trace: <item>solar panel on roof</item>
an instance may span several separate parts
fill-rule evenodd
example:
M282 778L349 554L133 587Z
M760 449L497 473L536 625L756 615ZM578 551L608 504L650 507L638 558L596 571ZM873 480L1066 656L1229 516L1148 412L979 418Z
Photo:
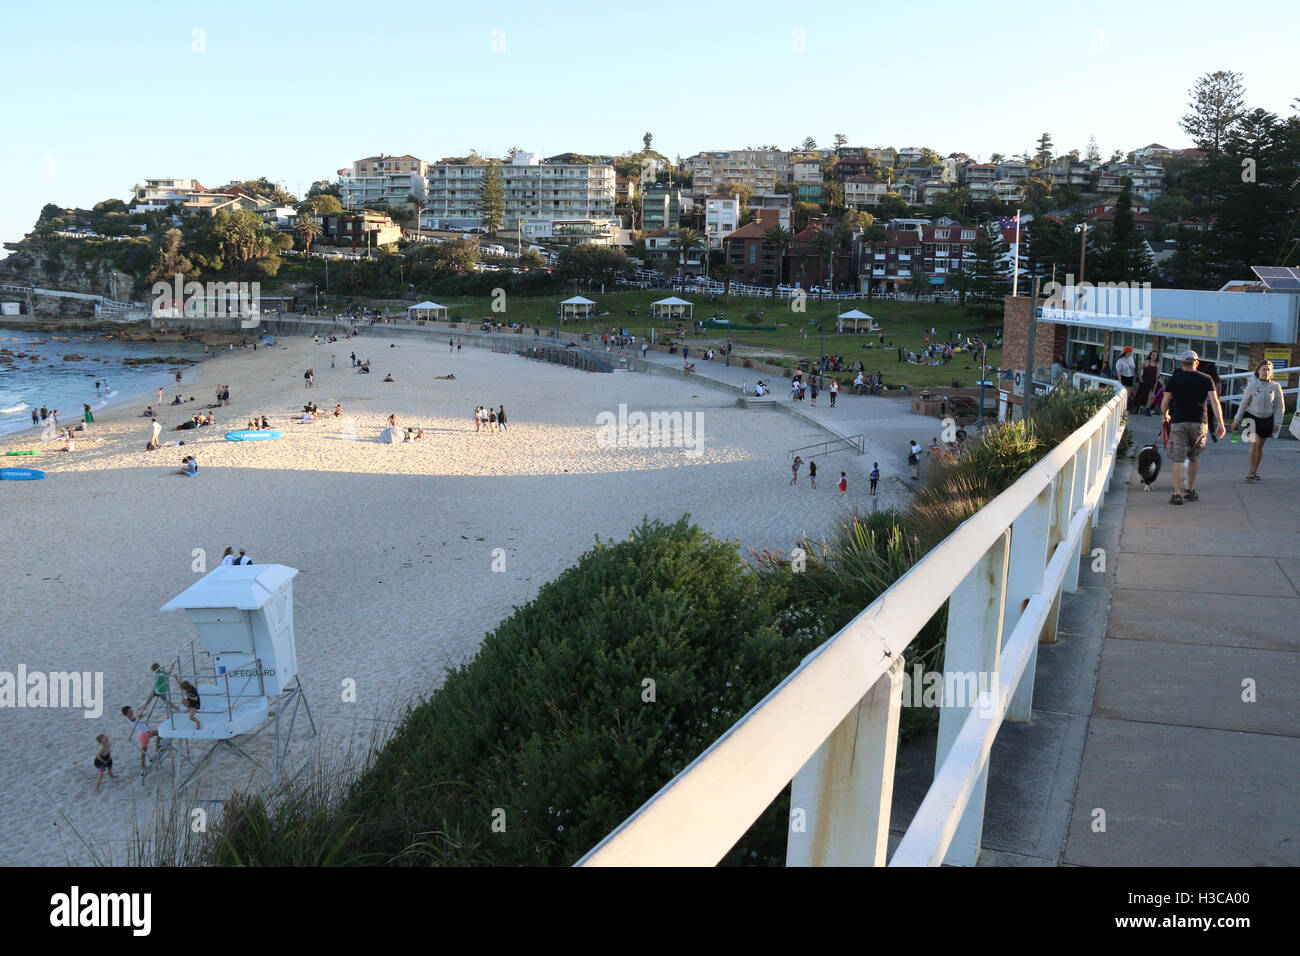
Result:
M1300 292L1300 269L1292 267L1280 266L1252 266L1252 270L1270 291Z

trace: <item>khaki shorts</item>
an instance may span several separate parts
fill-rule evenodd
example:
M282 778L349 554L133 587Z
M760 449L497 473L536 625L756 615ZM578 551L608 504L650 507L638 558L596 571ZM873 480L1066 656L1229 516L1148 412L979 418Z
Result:
M1172 462L1196 461L1206 446L1208 435L1208 427L1205 423L1186 422L1170 423L1168 442L1168 453Z

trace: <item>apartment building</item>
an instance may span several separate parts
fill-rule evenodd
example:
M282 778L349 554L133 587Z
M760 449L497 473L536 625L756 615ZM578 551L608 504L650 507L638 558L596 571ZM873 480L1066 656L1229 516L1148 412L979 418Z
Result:
M684 257L680 246L678 232L674 229L662 229L648 233L645 237L646 263L668 272L676 272L680 270L688 274L701 274L707 270L708 245L703 243L698 247L686 250Z
M1068 156L1056 159L1045 165L1035 173L1036 177L1045 179L1050 176L1057 182L1086 189L1090 184L1092 167L1088 163L1075 160Z
M997 165L996 176L997 180L1020 183L1029 178L1033 173L1033 167L1026 162L1006 160Z
M1095 173L1094 191L1105 194L1121 192L1126 178L1132 181L1132 193L1148 200L1154 200L1162 197L1165 193L1165 174L1162 166L1150 164L1120 163L1107 166Z
M138 184L133 187L134 201L139 211L149 211L165 209L169 206L183 203L198 194L206 191L196 179L169 178L147 178L142 186Z
M505 200L504 230L514 230L523 220L601 220L614 218L615 190L615 170L609 165L561 164L542 164L534 153L519 153L511 163L498 163ZM448 229L472 228L480 226L479 187L488 164L432 164L428 168L426 204L430 218Z
M518 231L523 240L541 241L561 245L574 245L584 243L606 246L622 245L620 224L617 219L571 218L567 219L525 219L519 224Z
M337 245L348 245L355 249L372 249L400 240L403 231L388 215L370 210L363 210L355 213L330 214L323 217L324 234Z
M873 167L873 161L867 156L867 151L861 147L841 147L834 152L838 160L832 168L831 174L834 180L841 183L854 176L868 173Z
M866 156L874 163L877 168L886 167L894 168L898 164L899 158L898 151L892 148L885 148L881 149L869 149L865 150Z
M776 244L766 237L767 230L774 224L756 220L742 227L725 238L726 261L738 271L746 282L770 285L781 280L776 271L782 267L782 255Z
M843 200L846 207L860 210L878 205L881 199L889 189L887 184L872 174L861 174L846 179L843 184Z
M338 170L338 183L340 190L340 201L345 209L354 210L370 205L387 205L408 203L412 200L422 204L425 199L425 176L430 164L412 155L392 156L382 154L355 161L350 167Z
M739 227L740 208L738 199L720 194L716 194L705 198L705 231L711 248L721 250L724 238Z
M780 150L733 150L701 152L685 160L684 165L693 174L693 188L703 195L717 192L722 183L727 182L750 186L756 191L772 191L778 182L783 183L788 181L790 153Z
M969 270L980 231L979 227L963 225L946 216L932 221L927 219L895 219L886 224L886 238L874 242L864 241L860 248L861 280L875 291L898 291L907 283L914 269L918 269L934 287L944 286L951 276L962 270Z

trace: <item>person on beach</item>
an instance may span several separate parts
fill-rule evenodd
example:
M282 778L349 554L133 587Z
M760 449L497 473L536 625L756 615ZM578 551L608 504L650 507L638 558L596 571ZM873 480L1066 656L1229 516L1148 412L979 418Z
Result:
M157 391L157 401L162 402L163 400L163 388L159 387Z
M87 403L83 403L83 408L84 412L83 416L85 425L90 425L94 423L93 413L89 404Z
M182 461L182 468L175 473L178 475L188 477L195 477L199 473L196 459L192 456L186 456Z
M235 563L234 547L227 547L223 553L220 563L221 566L229 566Z
M1248 453L1250 470L1245 481L1260 481L1258 471L1265 441L1280 434L1285 411L1285 399L1281 385L1273 379L1273 365L1271 361L1264 361L1259 364L1242 394L1232 427L1234 439L1244 420L1249 420L1246 439L1249 445Z
M238 566L253 565L251 558L247 556L245 549L239 549L239 556L235 559L233 563Z
M919 481L919 471L920 457L922 450L920 444L915 440L911 440L909 450L908 459L908 463L912 468L912 478Z
M197 716L202 701L196 688L189 681L183 680L180 683L182 694L182 706L190 720L194 723L197 729L201 729L201 724Z
M797 455L792 463L792 478L790 482L791 485L796 485L800 466L803 464L803 459Z
M355 352L351 352L350 357L352 367L356 368L357 362Z
M154 416L151 426L152 432L150 441L146 450L156 450L159 446L159 439L162 428L161 422Z
M473 417L476 433L480 431L481 425L481 418L482 406L476 406L473 413Z
M507 419L503 404L498 406L497 417L497 422L501 430L506 430L507 426Z
M454 339L449 339L449 353L455 352L455 343Z
M463 341L459 339L457 341L457 351L461 350L463 346Z
M34 427L38 427L40 423L40 413L38 409L33 408L31 413L32 423Z
M394 382L391 372L388 372L382 382L390 383Z
M493 410L489 407L487 412L488 416L488 421L489 433L495 435L496 431L497 420L495 410Z
M340 417L342 414L341 403L337 403L333 410L333 417Z
M268 419L264 414L260 421L260 430L270 430L270 425Z
M178 385L182 383L182 372L178 370L175 374L175 381Z
M838 484L838 488L842 496L846 496L847 492L847 478L846 473L842 470Z
M112 771L111 743L107 735L101 733L95 737L97 748L93 762L97 772L94 792L98 793L105 774L112 779L116 779Z
M156 662L150 665L150 671L152 679L152 689L143 706L146 711L150 704L155 698L160 700L173 712L176 708L169 699L169 672Z
M1196 501L1200 498L1194 487L1199 467L1199 458L1206 445L1212 420L1216 440L1226 434L1222 409L1213 378L1197 369L1200 356L1190 348L1180 355L1180 370L1170 375L1161 405L1162 416L1169 425L1167 448L1173 467L1174 491L1170 498L1170 504L1181 505L1186 501ZM1214 417L1210 419L1210 408Z
M155 755L161 751L161 739L158 731L152 729L144 719L136 716L135 709L128 705L123 707L121 712L131 727L131 732L139 745L141 754L141 770L145 770L148 745L152 739L155 744Z
M880 475L879 463L873 462L873 466L869 475L870 487L870 495L877 495L877 487Z
M810 459L808 464L809 466L809 476L811 488L815 490L816 486L816 478L817 470L815 460Z
M69 426L64 431L65 442L63 450L65 452L75 452L75 442L73 433L73 429Z

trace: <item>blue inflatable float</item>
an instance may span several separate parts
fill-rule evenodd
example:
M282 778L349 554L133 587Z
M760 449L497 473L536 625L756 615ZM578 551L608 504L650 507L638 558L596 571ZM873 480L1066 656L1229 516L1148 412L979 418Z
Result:
M250 441L280 439L282 436L281 432L271 430L241 430L225 433L225 439L232 441Z
M26 481L44 479L45 473L39 470L22 468L2 468L0 471L0 480Z

